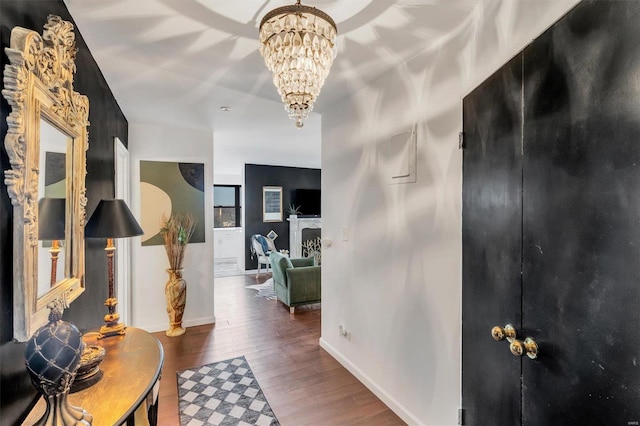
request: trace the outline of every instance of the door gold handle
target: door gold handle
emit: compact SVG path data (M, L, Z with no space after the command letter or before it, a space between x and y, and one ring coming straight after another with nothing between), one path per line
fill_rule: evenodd
M538 345L533 338L527 337L524 342L517 339L513 340L510 344L510 348L511 352L514 356L522 356L526 353L527 356L531 359L536 359L538 355L538 351L539 349Z
M505 339L509 342L515 341L517 332L515 328L512 324L508 324L503 327L498 326L492 327L491 334L493 339L497 341L501 341Z

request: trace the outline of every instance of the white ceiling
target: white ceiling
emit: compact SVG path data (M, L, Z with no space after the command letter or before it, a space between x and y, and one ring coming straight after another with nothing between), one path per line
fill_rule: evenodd
M300 132L285 112L270 76L258 51L258 26L262 17L271 9L296 2L283 0L64 0L67 6L129 122L162 123L191 128L211 129L219 134L244 132L248 141L252 135L268 134L284 138L294 137L299 141L308 137L318 139L319 117L312 117ZM334 102L349 95L444 36L461 28L479 0L309 0L302 3L319 8L334 18L338 27L338 54L314 109L320 114ZM220 106L231 106L232 112L220 112Z

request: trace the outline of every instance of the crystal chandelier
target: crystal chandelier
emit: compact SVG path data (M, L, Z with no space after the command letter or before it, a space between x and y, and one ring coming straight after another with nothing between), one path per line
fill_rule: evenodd
M267 13L262 20L259 28L260 52L264 59L267 67L273 74L273 81L276 86L290 118L295 120L297 128L303 126L302 120L308 118L309 114L329 72L336 54L337 26L329 15L313 7L303 5L297 0L296 4L277 8Z

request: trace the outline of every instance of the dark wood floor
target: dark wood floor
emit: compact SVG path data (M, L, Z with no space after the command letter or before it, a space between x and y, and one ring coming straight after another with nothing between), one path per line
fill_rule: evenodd
M215 278L215 306L216 324L189 328L184 336L170 338L161 333L154 333L164 346L165 358L159 397L159 425L178 426L177 371L242 355L246 358L276 416L282 425L404 425L405 423L383 404L380 400L319 346L321 313L319 306L298 308L293 316L282 303L256 296L256 291L244 286L257 283L254 275Z

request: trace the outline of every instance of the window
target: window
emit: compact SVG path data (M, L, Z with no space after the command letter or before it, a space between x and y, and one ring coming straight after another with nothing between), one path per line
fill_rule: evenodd
M240 219L241 217L240 210L240 185L214 185L214 228L218 228L241 227Z

